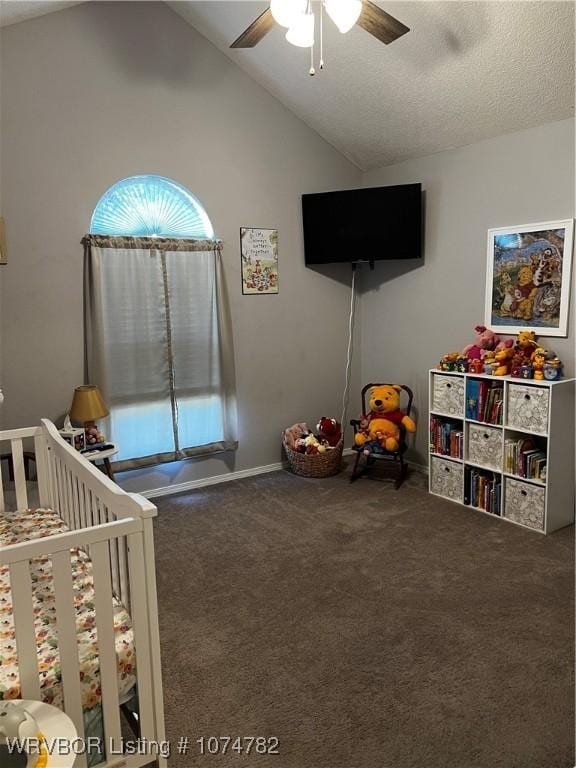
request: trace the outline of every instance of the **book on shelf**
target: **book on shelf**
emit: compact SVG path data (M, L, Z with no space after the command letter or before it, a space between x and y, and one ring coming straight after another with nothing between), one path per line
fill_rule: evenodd
M466 417L470 420L499 425L502 425L503 391L503 382L499 381L490 381L474 379L467 380L466 405Z
M492 472L475 468L466 465L464 476L464 504L478 508L495 515L501 516L501 476Z
M464 434L462 422L434 416L430 416L430 451L433 453L461 459L463 455Z
M475 420L478 412L478 402L480 381L476 379L471 379L467 381L466 402L466 418Z
M528 437L526 438L515 438L506 440L504 448L504 464L506 472L522 478L538 480L544 482L546 477L547 460L546 451L540 446L539 446L534 438Z

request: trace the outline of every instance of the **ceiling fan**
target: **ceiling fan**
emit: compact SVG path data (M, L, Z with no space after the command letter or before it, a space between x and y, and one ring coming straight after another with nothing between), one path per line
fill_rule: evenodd
M313 10L313 1L320 6L320 45L322 49L322 36L323 14L325 10L341 32L345 33L352 29L356 24L385 44L389 44L410 30L407 26L383 10L371 0L271 0L270 7L254 20L231 45L230 48L251 48L257 45L273 27L275 23L288 28L286 34L286 39L294 45L306 48L313 48L315 41L315 14ZM322 50L320 54L320 68L323 68ZM309 74L315 74L313 62Z

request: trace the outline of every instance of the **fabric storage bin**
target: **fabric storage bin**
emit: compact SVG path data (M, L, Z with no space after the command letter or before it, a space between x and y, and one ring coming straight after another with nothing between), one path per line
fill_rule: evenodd
M494 470L500 471L502 466L503 451L502 442L502 430L498 428L482 425L468 424L468 443L467 460L471 463Z
M548 387L543 387L515 384L510 384L508 391L507 425L511 428L516 428L532 432L546 434L548 430L548 416L550 391Z
M434 456L431 459L431 491L434 493L462 503L463 497L463 465L459 463L442 459Z
M545 512L545 489L531 484L509 478L505 480L505 499L504 516L508 519L538 530L544 530Z
M465 393L464 380L462 377L434 374L433 379L432 410L448 415L453 415L463 418L464 414Z

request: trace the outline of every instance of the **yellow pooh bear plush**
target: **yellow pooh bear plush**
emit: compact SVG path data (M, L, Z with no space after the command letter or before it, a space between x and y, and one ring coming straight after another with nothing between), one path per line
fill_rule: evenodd
M399 425L403 425L408 432L415 432L416 428L414 421L399 408L401 387L397 385L382 385L373 387L369 391L368 404L370 411L362 416L360 430L355 436L355 442L357 446L362 446L371 441L378 441L381 447L391 452L398 450L401 431Z

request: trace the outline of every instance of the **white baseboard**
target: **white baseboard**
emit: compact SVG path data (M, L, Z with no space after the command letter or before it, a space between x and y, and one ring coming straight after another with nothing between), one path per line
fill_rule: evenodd
M288 462L283 461L256 467L231 472L227 472L222 474L174 484L168 486L156 488L140 492L141 495L149 499L183 492L195 489L268 473L289 468ZM421 473L428 474L428 467L410 462L410 467ZM343 450L343 456L349 456L355 454L351 447Z
M288 468L288 462L277 462L272 464L231 472L227 472L222 474L174 484L145 491L139 492L145 497L149 499L178 493L203 487L277 471Z

